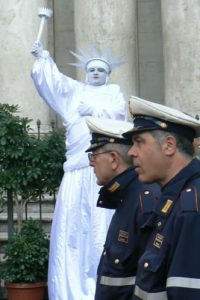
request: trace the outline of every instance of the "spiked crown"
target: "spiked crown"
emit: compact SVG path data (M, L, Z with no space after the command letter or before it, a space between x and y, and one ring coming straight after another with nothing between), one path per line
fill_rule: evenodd
M90 63L96 61L97 65L100 64L101 66L104 64L106 69L108 72L109 75L113 69L120 66L121 65L125 62L118 58L111 58L110 47L105 48L101 53L97 50L96 46L93 46L92 49L92 55L90 55L86 53L82 50L80 49L76 52L71 51L69 52L81 62L79 63L69 63L69 65L75 66L75 67L83 69L84 69L86 72Z

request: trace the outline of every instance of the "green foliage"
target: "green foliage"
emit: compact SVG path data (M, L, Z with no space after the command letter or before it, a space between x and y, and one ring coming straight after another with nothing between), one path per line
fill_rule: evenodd
M0 104L0 188L2 190L12 190L15 201L17 205L18 221L18 229L19 231L22 218L23 210L25 203L30 200L34 200L39 196L44 196L44 194L51 194L57 189L61 181L63 174L63 163L65 160L65 139L62 132L56 131L46 134L43 139L38 139L35 135L31 134L30 119L21 117L17 115L18 109L17 105Z
M2 264L1 269L0 277L8 283L25 283L46 282L47 278L48 263L49 243L49 239L43 230L40 222L33 220L26 220L28 221L23 221L20 233L15 233L9 241L5 248L5 262Z
M65 139L64 134L58 131L55 131L50 134L45 136L42 140L38 140L36 152L38 153L35 156L34 164L39 164L40 168L40 176L39 174L40 186L37 182L37 187L42 191L46 193L51 193L55 191L59 187L63 174L63 164L65 160Z
M18 106L4 104L0 104L0 183L0 187L13 190L24 199L30 198L47 193L53 192L59 185L63 174L63 168L62 166L65 159L65 146L63 133L56 131L49 134L40 140L30 134L31 129L29 124L31 120L27 118L23 118L14 114L18 111Z

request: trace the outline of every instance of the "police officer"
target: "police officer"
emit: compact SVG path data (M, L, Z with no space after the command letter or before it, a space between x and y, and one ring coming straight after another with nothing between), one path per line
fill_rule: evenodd
M132 124L127 122L120 121L96 119L92 117L87 117L86 122L92 134L91 146L87 149L90 164L94 169L97 179L97 184L103 186L100 190L97 206L103 208L111 209L115 210L107 235L101 258L98 268L98 275L96 289L95 300L130 300L133 294L138 257L141 250L139 246L139 234L138 236L139 227L144 223L151 212L156 198L154 191L147 186L139 182L132 164L132 160L127 153L131 146L132 142L122 137L122 132L126 131L132 128Z
M133 299L154 300L200 300L200 261L199 257L200 253L200 161L194 158L193 140L200 127L199 121L175 109L134 97L130 98L130 111L134 118L134 128L123 135L128 138L132 137L133 145L129 151L129 155L132 157L138 177L142 182L147 183L158 182L162 188L161 196L155 211L147 222L142 228L143 233L151 231L145 251L139 260L135 289Z
M198 159L200 159L200 138L195 138L193 142L194 150L194 156Z

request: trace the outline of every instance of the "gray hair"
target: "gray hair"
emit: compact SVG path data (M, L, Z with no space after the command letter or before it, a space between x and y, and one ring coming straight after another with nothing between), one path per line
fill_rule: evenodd
M165 137L170 136L168 135L175 137L177 145L178 150L183 154L189 157L190 158L192 158L194 154L194 148L192 143L186 138L177 134L176 133L159 130L155 130L150 132L155 139L159 147L162 143Z
M107 151L116 151L121 157L124 163L126 163L129 167L133 166L133 162L131 157L128 154L128 152L132 145L119 144L115 143L113 144L107 144L104 146L102 147Z

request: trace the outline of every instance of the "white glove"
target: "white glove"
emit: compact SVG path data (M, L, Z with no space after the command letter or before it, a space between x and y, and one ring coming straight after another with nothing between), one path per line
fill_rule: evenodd
M41 43L36 41L33 43L30 53L31 52L33 56L35 56L37 58L43 57L43 47Z
M80 104L78 108L79 114L82 116L92 116L94 111L94 108L86 103L82 102L80 102Z

